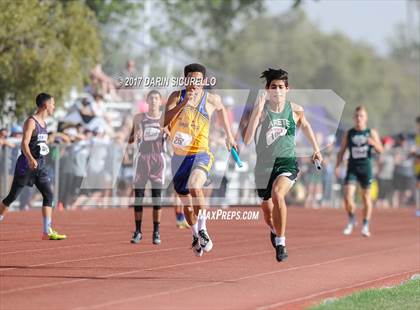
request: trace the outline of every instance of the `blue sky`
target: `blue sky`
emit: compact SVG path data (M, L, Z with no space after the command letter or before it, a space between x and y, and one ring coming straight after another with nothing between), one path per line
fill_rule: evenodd
M365 42L373 46L378 53L384 56L388 51L388 40L392 35L395 27L398 23L405 22L410 15L407 12L407 0L320 0L316 1L310 0L303 0L303 8L312 20L325 32L341 32L356 40ZM287 11L292 6L293 0L266 0L268 10L270 14L277 14ZM417 12L413 9L413 5L410 12L413 19L418 23L419 17Z

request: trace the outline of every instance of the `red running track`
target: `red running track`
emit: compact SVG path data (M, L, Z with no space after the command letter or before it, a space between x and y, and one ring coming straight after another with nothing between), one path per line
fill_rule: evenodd
M161 229L162 245L156 246L151 244L151 210L146 209L143 222L144 239L140 245L131 245L132 211L127 209L112 209L82 210L55 213L55 227L69 236L67 241L40 241L40 211L9 213L0 226L0 309L237 309L290 309L303 308L327 297L340 296L362 288L389 285L420 271L419 218L415 218L413 209L375 211L371 226L372 238L363 238L358 230L348 238L340 234L346 220L343 210L312 210L289 208L287 242L290 256L287 262L277 263L261 213L258 221L217 220L208 222L209 232L214 242L214 250L200 258L195 257L190 249L190 231L175 229L173 209L164 209L164 218ZM255 207L245 210L259 210Z

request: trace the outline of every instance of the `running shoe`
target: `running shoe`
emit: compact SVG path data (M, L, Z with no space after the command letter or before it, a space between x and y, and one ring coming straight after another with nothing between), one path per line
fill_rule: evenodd
M201 246L199 242L199 238L195 236L193 236L192 247L193 252L197 257L201 257L203 255L203 251Z
M343 234L346 235L350 235L352 233L354 226L354 224L350 223L349 222L343 231Z
M369 230L369 226L367 225L363 225L361 232L361 234L365 237L370 237L371 235L370 231Z
M190 227L186 220L184 219L180 220L177 220L176 223L177 228L181 229L188 228Z
M140 242L142 238L142 233L137 231L135 231L130 242L134 244L136 244L140 243Z
M273 247L276 248L276 245L275 240L276 236L270 229L270 240Z
M153 244L158 245L162 244L161 243L160 235L159 231L154 231L153 234Z
M281 245L277 245L276 248L276 258L278 262L284 261L287 260L288 256L288 254L285 246Z
M60 234L56 231L51 228L49 228L49 232L47 233L44 232L42 238L42 240L63 240L67 238L66 235Z
M199 238L200 244L202 248L205 252L209 252L212 249L213 245L213 244L210 238L205 230L200 230L199 233Z

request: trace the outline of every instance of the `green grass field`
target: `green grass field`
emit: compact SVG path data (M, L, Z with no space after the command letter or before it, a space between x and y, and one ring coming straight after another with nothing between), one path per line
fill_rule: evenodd
M312 310L325 310L332 309L336 310L361 309L365 310L368 309L399 309L397 310L406 309L420 309L420 279L410 280L400 285L390 288L371 289L355 293L346 297L341 298L331 302L321 304L317 306L310 308Z

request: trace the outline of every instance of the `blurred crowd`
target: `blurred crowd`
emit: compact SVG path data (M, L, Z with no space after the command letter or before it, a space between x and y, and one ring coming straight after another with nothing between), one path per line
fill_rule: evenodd
M416 157L416 147L414 135L400 134L394 137L387 136L382 139L385 151L381 154L375 154L372 163L375 178L371 188L371 196L377 208L392 208L414 206L416 202L416 177L415 173ZM341 198L343 194L344 186L344 180L346 173L346 164L341 165L339 178L335 176L335 171L336 156L338 149L337 144L329 144L327 148L323 150L324 160L324 164L322 172L318 173L308 159L302 159L301 167L303 172L300 184L295 187L296 197L304 206L310 208L333 207L341 207Z
M97 66L92 71L90 84L86 86L85 93L69 105L61 116L50 125L49 142L52 147L48 159L50 177L54 186L55 200L59 208L69 209L87 205L90 200L92 205L110 204L108 200L114 197L130 197L136 152L136 145L126 145L132 126L133 116L137 113L147 111L146 97L147 93L139 89L119 89L114 80L108 76ZM415 204L416 188L415 166L418 158L414 133L383 137L385 151L373 159L375 180L372 187L372 197L377 208L396 208ZM230 159L225 146L224 132L216 117L212 127L210 139L210 147L216 159L211 173L212 184L206 195L216 198L217 205L258 203L253 185L253 169L255 161L255 152L250 148L243 148L240 155L245 167L238 169ZM345 164L338 179L335 175L335 167L336 155L340 141L334 136L323 136L319 133L317 138L325 147L323 151L325 162L321 171L317 171L308 157L298 157L301 175L288 198L291 204L309 208L340 207L345 174ZM16 161L20 153L20 146L22 135L22 124L15 124L7 128L0 129L0 196L4 196L10 187ZM35 205L41 200L34 188L25 188L18 202L19 209L23 210ZM238 129L242 113L234 113L234 99L226 96L223 100L229 109L229 117L235 133ZM123 75L131 76L136 74L134 61L128 61ZM173 191L170 182L170 169L166 169L167 179L165 198L173 196ZM167 143L168 151L166 159L170 168L171 144ZM420 132L418 124L417 139ZM164 99L168 94L161 94Z

